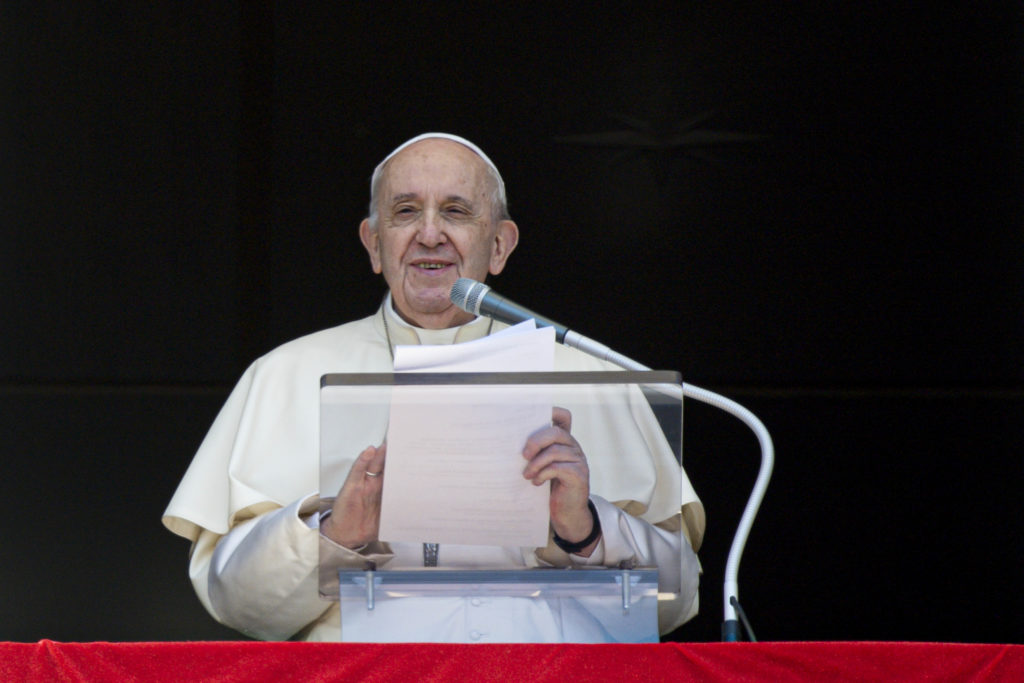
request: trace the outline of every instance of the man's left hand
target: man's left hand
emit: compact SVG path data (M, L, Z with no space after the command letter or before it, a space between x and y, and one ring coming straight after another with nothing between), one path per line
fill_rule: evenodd
M593 529L593 518L588 508L589 492L589 469L586 457L581 447L571 433L571 413L564 408L554 407L553 412L553 424L534 433L528 438L522 454L529 461L522 475L538 486L547 481L551 481L550 510L551 524L556 534L567 541L576 542L585 539ZM577 554L588 557L597 545L598 539Z

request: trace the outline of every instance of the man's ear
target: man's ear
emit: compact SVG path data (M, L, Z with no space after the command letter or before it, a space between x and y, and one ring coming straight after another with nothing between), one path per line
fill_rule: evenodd
M380 275L382 268L379 247L379 236L377 230L370 226L369 219L365 219L360 223L359 230L359 235L361 241L369 255L373 272Z
M518 244L519 233L516 223L511 220L502 220L498 224L493 244L489 267L490 274L497 275L502 271L509 256Z

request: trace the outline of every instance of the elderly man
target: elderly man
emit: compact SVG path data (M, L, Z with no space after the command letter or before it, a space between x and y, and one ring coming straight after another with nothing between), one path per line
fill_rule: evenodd
M253 637L271 639L337 640L341 637L338 605L318 598L318 560L325 553L334 566L359 568L369 559L383 569L426 565L488 567L617 565L622 561L658 565L668 582L681 587L678 597L659 606L659 624L666 633L696 613L699 566L694 551L703 535L703 508L676 464L654 456L641 468L647 482L602 461L599 472L573 434L571 415L557 408L551 426L536 432L523 447L523 476L538 485L550 482L551 541L545 549L456 546L424 549L378 538L380 504L387 454L380 437L346 463L347 473L327 513L317 517L319 377L330 372L390 372L396 344L450 344L481 338L502 326L487 319L476 318L450 303L449 290L459 276L481 280L501 272L518 241L518 229L507 213L504 185L496 167L478 147L457 136L431 132L406 142L381 161L372 178L370 214L358 228L374 272L383 275L390 293L375 315L290 342L254 362L240 380L210 430L162 518L168 529L192 541L189 574L202 604L216 619ZM466 632L458 601L441 612L408 602L395 632L413 640L470 640L515 641L576 639L570 617L547 613L529 600L509 598L473 614L486 628ZM610 366L571 349L558 346L554 365L559 370L607 370ZM603 481L608 491L591 491L591 481Z

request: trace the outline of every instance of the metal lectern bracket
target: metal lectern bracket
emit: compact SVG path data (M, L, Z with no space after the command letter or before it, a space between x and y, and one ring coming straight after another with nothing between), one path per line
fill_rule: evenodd
M366 569L366 590L367 610L372 611L375 606L375 571L372 569Z
M640 582L640 576L633 575L629 568L623 568L615 578L615 582L620 585L623 613L626 614L630 611L632 600L632 586Z

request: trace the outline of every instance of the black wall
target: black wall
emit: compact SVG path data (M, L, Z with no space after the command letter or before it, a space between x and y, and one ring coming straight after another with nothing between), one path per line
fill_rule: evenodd
M272 3L42 3L0 5L0 226L0 449L0 640L156 640L236 637L205 616L186 579L187 544L161 528L159 516L234 380L254 357L291 338L372 312L383 293L356 238L373 166L399 142L426 129L460 133L480 144L502 169L523 242L496 285L503 293L654 367L681 370L689 382L726 393L759 414L776 440L778 467L740 568L740 594L762 640L867 639L1022 642L1020 493L1024 436L1024 322L1024 156L1021 10L1016 5L926 9L798 4L668 3L574 13L550 7ZM673 636L683 640L718 640L724 560L757 465L757 442L741 423L698 404L686 405L686 465L709 511L702 615ZM645 130L656 144L623 148L585 145L575 135ZM716 141L723 131L756 136L741 142Z

